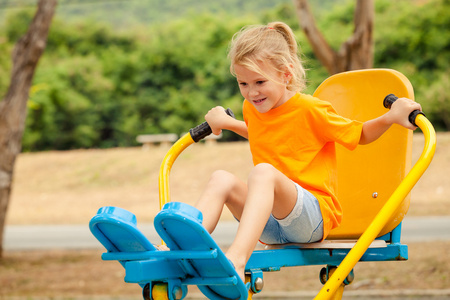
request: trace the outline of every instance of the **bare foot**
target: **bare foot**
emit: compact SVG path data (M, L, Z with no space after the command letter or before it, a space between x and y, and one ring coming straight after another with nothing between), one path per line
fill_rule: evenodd
M169 249L166 245L153 245L158 249L156 250L165 251L170 251L170 247Z
M245 282L245 261L239 263L240 260L227 255L227 257L230 261L234 267L237 273L242 281Z

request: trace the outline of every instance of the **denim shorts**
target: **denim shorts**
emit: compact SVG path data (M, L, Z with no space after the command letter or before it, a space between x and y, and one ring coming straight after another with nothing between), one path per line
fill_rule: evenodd
M279 220L272 215L270 216L261 236L260 241L265 244L307 243L316 242L321 240L323 236L323 220L318 200L308 191L304 189L299 185L295 183L297 190L297 201L292 211L286 218Z

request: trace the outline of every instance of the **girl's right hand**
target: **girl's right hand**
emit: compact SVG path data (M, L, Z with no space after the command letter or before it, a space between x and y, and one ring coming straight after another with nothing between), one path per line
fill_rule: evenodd
M222 129L228 129L230 121L230 120L234 120L233 118L228 115L223 107L219 106L217 106L208 111L209 112L205 115L205 119L211 128L213 134L218 135L221 133Z

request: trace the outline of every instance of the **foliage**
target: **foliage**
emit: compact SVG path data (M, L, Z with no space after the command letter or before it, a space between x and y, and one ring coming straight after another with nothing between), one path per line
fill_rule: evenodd
M172 15L157 16L153 11L153 22L143 21L149 8L140 1L130 1L130 6L136 19L124 17L121 24L108 22L106 15L114 15L115 11L108 12L106 5L87 18L73 18L68 22L68 10L81 12L82 6L61 5L52 25L46 51L37 70L30 96L26 130L23 142L24 150L28 151L136 145L135 136L142 133L183 132L203 121L203 117L209 108L216 105L231 107L240 118L242 101L235 79L230 74L226 55L229 40L243 25L281 20L291 25L299 39L305 65L308 69L309 94L329 75L315 58L307 41L300 29L292 3L282 0L278 6L259 11L256 17L229 11L243 3L242 11L256 7L252 1L235 1L228 7L216 4L204 9L198 9L202 1L186 1L193 9L177 18ZM419 1L417 5L405 0L398 1L378 0L376 4L375 48L375 67L393 68L402 72L411 80L416 91L416 97L434 124L443 129L450 129L450 100L445 92L449 86L449 0ZM352 33L354 1L344 0L334 4L333 0L316 7L320 28L333 47L338 47ZM32 9L12 10L6 17L0 34L0 93L5 94L9 81L11 63L9 58L15 42L24 33L33 14ZM175 12L181 7L180 2L153 0L170 11ZM107 5L122 8L123 3L113 1ZM237 139L234 134L225 135L226 140ZM96 19L100 14L105 15L103 22ZM261 6L270 7L268 0Z
M399 70L408 77L415 89L416 101L420 102L427 116L438 129L450 130L449 122L450 110L450 97L445 89L449 84L448 70L450 69L450 0L434 0L412 5L407 1L401 1L395 2L387 0L377 1L377 21L375 33L376 42L375 57L377 67L389 67Z

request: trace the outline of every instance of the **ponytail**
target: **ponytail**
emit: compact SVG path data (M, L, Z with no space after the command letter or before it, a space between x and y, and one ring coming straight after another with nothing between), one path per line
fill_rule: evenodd
M267 24L268 28L272 28L282 34L285 39L288 46L289 46L290 54L294 56L299 54L298 53L298 47L297 43L296 38L291 28L286 24L282 22L274 22Z
M230 71L234 76L234 64L242 65L260 74L265 75L258 66L259 62L267 61L279 72L286 72L286 69L292 75L292 79L288 82L287 89L294 91L302 91L305 87L305 71L298 56L298 45L294 34L291 28L286 24L282 22L271 22L267 26L263 25L245 27L233 36L228 55L231 61Z

